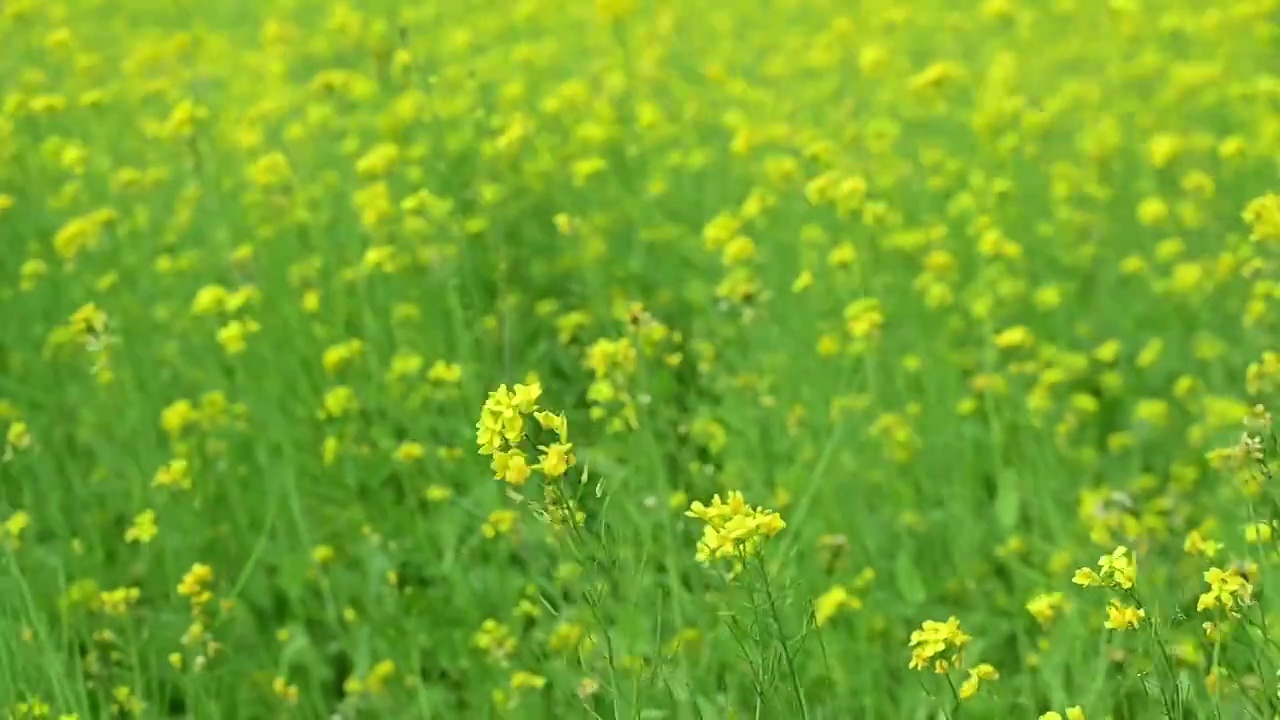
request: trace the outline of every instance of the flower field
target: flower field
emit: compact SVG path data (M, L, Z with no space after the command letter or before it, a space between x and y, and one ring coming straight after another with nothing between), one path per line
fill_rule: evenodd
M1247 719L1280 718L1280 478L1280 446L1268 411L1280 384L1280 0L989 0L682 2L673 0L341 1L0 0L0 695L0 717L233 719L578 718L609 720Z

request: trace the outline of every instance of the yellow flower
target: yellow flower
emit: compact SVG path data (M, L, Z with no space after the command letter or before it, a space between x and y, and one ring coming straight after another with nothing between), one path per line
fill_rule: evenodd
M1127 630L1136 629L1145 617L1145 610L1125 604L1113 599L1107 607L1107 617L1104 623L1105 628L1115 630Z
M299 693L299 688L294 684L290 684L284 677L276 676L272 682L272 690L276 696L280 698L290 705L297 704Z
M1134 585L1136 573L1136 560L1128 552L1128 548L1119 545L1111 554L1100 557L1098 563L1101 573L1104 577L1109 575L1116 585L1124 589L1131 589Z
M323 408L321 417L334 419L341 418L352 413L357 409L359 404L355 391L349 387L344 385L334 387L327 391L323 398L322 403Z
M408 463L420 460L426 456L426 448L420 443L413 441L404 441L393 451L393 457L397 462Z
M264 188L274 188L284 186L292 179L293 173L288 159L281 152L271 152L257 158L248 169L245 176L251 183Z
M440 503L449 500L453 495L452 489L446 486L438 484L431 484L423 493L424 497L431 503Z
M843 585L835 585L817 598L814 603L815 626L822 627L841 610L846 609L857 610L862 608L862 602L854 596Z
M520 384L515 385L511 394L511 404L522 414L531 414L537 409L536 402L542 393L542 386L538 383L533 383L528 385Z
M1163 224L1168 218L1171 212L1168 205L1161 197L1152 196L1142 199L1138 204L1136 212L1137 218L1142 225L1149 227L1153 227Z
M363 179L372 179L388 174L400 158L400 149L396 144L389 142L383 142L374 147L358 160L355 167L357 174Z
M500 509L491 512L481 527L482 534L489 539L493 539L501 535L509 534L514 530L518 517L516 513L509 509Z
M207 589L214 579L214 573L211 567L202 563L194 563L189 570L182 578L177 588L178 594L189 599L193 607L204 606L213 596Z
M567 442L568 438L567 419L563 414L556 414L549 411L538 411L533 414L540 426L545 430L549 430L554 431L561 442Z
M958 690L958 694L962 700L970 699L978 693L982 682L995 680L999 678L999 674L991 664L981 663L968 671L968 676L961 684Z
M1242 214L1244 221L1249 225L1251 232L1250 238L1255 241L1271 241L1280 240L1280 195L1269 193L1250 202L1246 207Z
M482 409L481 416L477 424L477 443L480 447L480 454L491 455L505 444L516 444L523 439L525 432L524 415L533 412L532 402L536 399L535 389L522 385L518 386L517 394L509 390L505 384L490 393ZM521 409L526 405L530 408L527 412ZM537 394L541 392L540 387L535 386Z
M184 459L178 458L170 461L156 471L152 481L153 487L175 487L181 489L190 489L192 484L189 463Z
M20 544L22 536L31 524L31 516L25 511L19 510L14 512L0 524L0 538L9 548L17 548Z
M1037 595L1025 604L1025 609L1043 626L1050 623L1065 603L1064 595L1059 591Z
M9 451L18 451L26 449L31 446L31 435L28 427L26 423L17 419L11 423L6 434L6 444Z
M1116 587L1122 589L1132 589L1136 582L1136 560L1125 546L1117 546L1114 551L1100 557L1098 561L1098 571L1085 567L1076 570L1071 582L1084 587Z
M1237 614L1241 605L1251 604L1253 600L1253 585L1235 568L1223 569L1216 567L1212 567L1204 573L1204 579L1210 588L1199 596L1196 609L1201 612L1221 608L1229 614Z
M325 349L322 356L322 365L327 374L332 375L338 372L351 361L359 356L363 352L364 342L359 339L351 339L346 341L332 345Z
M433 383L446 385L459 383L462 377L462 368L460 364L456 363L451 363L441 360L436 360L427 371L426 376L427 380Z
M994 341L996 346L1001 349L1023 348L1032 346L1034 343L1034 335L1030 329L1025 326L1018 325L1004 330L997 334Z
M792 293L800 293L812 286L814 282L814 277L812 272L808 270L802 270L797 276L793 282L791 287Z
M127 543L136 543L146 544L156 537L158 530L155 513L153 510L148 509L137 515L134 519L130 527L126 530L124 538Z
M261 330L260 324L251 319L235 319L228 322L217 331L216 339L227 355L234 356L242 353L247 349L248 338Z
M557 478L563 476L569 467L573 466L575 461L572 451L572 445L565 443L554 443L548 446L538 446L541 453L538 463L534 467L542 472L549 478Z
M139 601L141 592L138 587L122 587L101 592L99 598L103 612L108 615L120 616L128 613L129 609Z
M531 689L538 690L543 688L547 682L546 678L542 676L528 671L518 670L512 674L510 682L511 688L515 690L526 689Z
M1248 543L1253 544L1259 544L1271 541L1273 534L1273 528L1269 523L1263 522L1255 522L1245 526L1245 538Z
M517 487L524 485L528 480L532 473L533 468L529 465L523 452L519 450L494 452L491 466L495 474L495 478Z
M212 284L201 287L197 292L191 303L191 313L198 316L211 315L223 312L227 302L228 292L224 285Z
M1200 555L1206 558L1212 558L1223 548L1223 544L1206 538L1197 530L1192 530L1186 537L1184 541L1184 551L1193 555Z
M70 316L67 325L71 330L74 338L82 342L87 339L96 336L100 336L106 332L108 317L106 313L100 309L93 303L89 303L80 307Z
M365 686L368 691L374 693L380 693L384 691L387 683L395 673L397 668L394 662L388 659L384 659L376 663L370 670L365 680Z
M747 504L741 492L732 491L727 503L716 493L709 506L697 501L692 503L684 515L703 520L706 524L703 529L703 535L697 546L696 559L705 564L717 559L729 559L757 554L765 539L772 537L786 527L785 521L775 512L760 507L754 508Z
M919 670L932 668L935 673L945 673L953 666L958 667L961 663L961 652L972 637L962 631L959 619L953 616L944 622L929 620L924 621L919 629L912 631L909 641L909 646L912 651L909 668ZM945 655L949 649L951 655Z
M1082 567L1075 571L1072 582L1083 587L1098 587L1103 585L1103 580L1092 568Z

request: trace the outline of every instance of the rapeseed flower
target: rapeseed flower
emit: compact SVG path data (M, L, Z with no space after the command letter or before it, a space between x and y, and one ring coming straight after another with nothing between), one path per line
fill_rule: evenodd
M705 522L701 538L698 542L695 556L698 561L705 564L722 559L737 559L758 555L762 548L765 539L773 537L786 527L786 523L778 513L759 507L748 506L742 492L731 491L726 502L719 494L714 495L709 505L694 500L684 514L688 517L697 518Z
M1214 567L1204 572L1204 581L1210 587L1198 597L1197 610L1201 612L1220 609L1229 615L1238 615L1242 606L1253 604L1253 585L1235 568L1223 569Z
M925 620L919 629L912 631L909 641L911 656L909 667L914 670L930 670L938 674L944 674L953 668L963 667L963 649L973 638L962 630L959 619L953 616L945 621Z
M1100 557L1098 561L1098 570L1086 567L1079 568L1073 577L1072 582L1083 587L1113 587L1125 590L1133 589L1136 583L1137 563L1126 546L1117 546L1114 551Z

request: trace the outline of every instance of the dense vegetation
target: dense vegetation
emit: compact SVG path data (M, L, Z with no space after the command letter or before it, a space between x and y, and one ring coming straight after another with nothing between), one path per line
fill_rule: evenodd
M0 704L14 718L957 718L1266 718L1280 712L1280 638L1269 581L1280 565L1270 404L1280 369L1274 314L1280 291L1280 84L1276 0L1052 0L678 3L673 0L197 3L186 0L5 0L0 14L0 616Z

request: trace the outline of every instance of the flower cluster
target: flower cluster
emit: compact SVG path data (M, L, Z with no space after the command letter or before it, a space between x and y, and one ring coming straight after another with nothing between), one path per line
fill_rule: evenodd
M90 370L92 375L102 384L110 384L114 379L114 374L111 368L111 346L118 340L109 332L109 319L108 314L91 301L72 312L65 322L57 326L50 332L46 342L46 354L62 346L80 346L93 361Z
M536 403L542 392L541 386L536 383L530 385L516 384L513 390L509 390L505 384L490 392L483 406L480 419L477 423L477 442L480 454L494 455L502 451L505 446L515 446L525 438L525 418L533 413L537 407Z
M1253 586L1237 568L1222 569L1215 566L1204 572L1204 579L1210 588L1199 596L1197 604L1197 611L1204 612L1220 608L1228 615L1238 615L1242 606L1250 605L1253 601Z
M1041 593L1027 602L1024 606L1027 612L1031 614L1042 627L1048 627L1065 605L1065 596L1062 592Z
M1147 616L1143 608L1127 604L1113 598L1107 605L1107 616L1104 622L1104 627L1111 630L1132 630L1137 628Z
M932 620L925 620L919 629L912 631L909 641L911 652L909 667L914 670L932 669L933 673L944 674L954 667L961 667L963 663L962 652L965 647L973 638L964 632L957 617L953 616L944 622Z
M980 689L982 683L997 680L1000 675L994 666L988 663L981 663L968 670L968 675L958 688L958 693L961 699L969 699L975 696Z
M1098 561L1098 571L1088 567L1081 567L1074 574L1071 582L1086 588L1107 587L1130 590L1136 585L1136 559L1125 546L1117 546L1113 552L1101 556Z
M477 442L480 454L492 457L491 468L496 479L504 481L509 487L507 496L529 507L536 517L557 528L582 526L586 516L578 504L578 494L587 482L587 469L581 472L577 486L569 487L560 482L578 463L572 445L569 441L567 416L539 408L537 402L543 391L538 382L515 385L510 389L504 384L488 394L477 423ZM513 531L517 516L509 510L497 510L492 513L482 529L486 537L493 538ZM519 491L537 472L543 476L541 500L527 498ZM535 423L543 436L536 439L528 434ZM596 484L597 496L602 492L602 485ZM542 437L553 440L542 445Z
M738 491L730 491L727 502L718 494L713 496L709 506L695 500L684 515L703 520L705 524L702 536L697 545L696 558L699 562L706 564L718 559L737 559L758 554L765 538L771 538L787 526L778 512L748 505L742 493Z
M1098 570L1084 566L1076 570L1071 582L1085 588L1109 588L1122 591L1131 597L1136 583L1136 559L1125 546L1118 546L1110 553L1102 555L1097 562ZM1146 617L1145 610L1139 606L1126 603L1114 598L1108 602L1104 627L1113 630L1127 630L1136 629Z
M631 380L637 370L638 353L635 344L629 336L614 339L599 338L585 350L583 364L593 377L587 391L591 420L604 422L607 431L613 433L632 430L638 427L636 400L628 388Z
M191 622L181 638L181 643L186 650L194 654L194 669L202 669L222 648L222 644L213 637L214 626L219 618L210 614L209 609L215 598L212 587L215 579L214 571L209 565L197 562L184 574L176 588L178 595L188 600L191 612ZM180 670L186 664L186 657L183 652L170 653L169 663ZM223 616L232 609L233 603L229 600L224 600L217 605Z
M1242 213L1243 218L1251 230L1250 239L1256 241L1271 241L1280 239L1280 195L1269 193L1250 201Z
M484 404L477 426L477 442L480 454L492 457L491 467L496 478L516 487L523 486L535 471L542 473L547 480L554 480L565 475L576 463L572 445L568 440L567 417L540 409L536 402L542 393L541 385L535 382L528 385L517 384L510 390L505 384L490 393ZM553 432L556 440L548 444L536 446L536 462L530 463L528 454L520 446L527 437L527 422L530 416L543 430Z
M854 595L844 585L835 585L814 600L813 606L814 620L816 627L822 627L842 610L859 610L863 608L862 600Z

